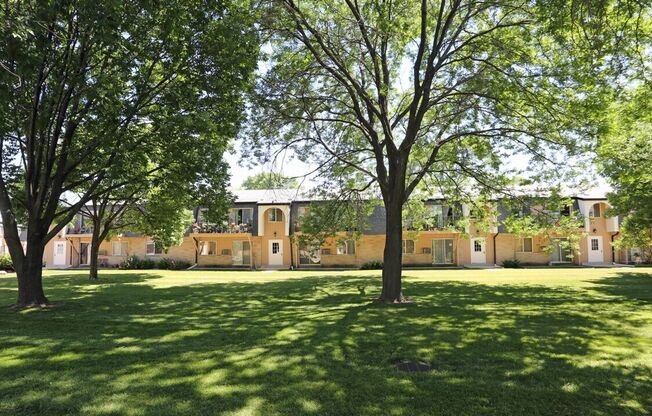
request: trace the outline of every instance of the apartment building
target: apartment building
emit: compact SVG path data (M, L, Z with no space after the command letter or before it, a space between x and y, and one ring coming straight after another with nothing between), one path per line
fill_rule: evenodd
M317 247L300 244L301 220L317 201L296 190L237 190L227 223L210 225L204 218L201 207L194 210L195 223L189 228L180 245L161 251L148 236L126 233L101 243L99 261L102 267L116 267L130 255L154 259L165 257L182 260L199 267L232 268L305 268L358 267L370 261L382 261L385 236L384 207L376 205L356 239L344 231ZM481 229L473 219L470 207L464 204L450 204L442 199L431 199L425 202L429 215L433 218L428 227L412 230L408 221L403 237L403 261L406 266L433 267L455 267L459 266L482 267L501 264L505 260L517 259L525 264L554 264L603 265L636 261L636 250L615 250L612 244L619 234L619 218L605 216L609 203L605 196L586 195L572 197L573 205L568 212L579 213L584 219L579 253L573 253L557 240L537 236L522 238L509 234L502 224ZM89 262L92 227L81 214L75 222L47 244L43 261L48 268L86 266ZM470 218L463 230L455 230L448 226L463 218ZM507 213L497 209L494 214L497 225Z

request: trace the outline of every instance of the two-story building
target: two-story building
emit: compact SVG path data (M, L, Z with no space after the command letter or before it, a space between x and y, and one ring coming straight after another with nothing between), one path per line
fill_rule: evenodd
M294 190L235 190L235 199L226 223L212 224L205 220L201 207L194 210L195 222L189 229L180 245L161 250L146 236L124 233L102 243L99 259L100 266L116 267L130 255L156 260L165 257L182 260L200 268L307 268L358 267L370 261L382 262L385 239L385 218L383 205L376 205L364 225L354 236L344 231L315 247L300 243L302 218L310 212L311 205L320 202ZM507 214L498 208L494 211L495 225L479 228L467 204L449 203L443 199L425 200L428 223L414 230L408 220L403 237L403 261L406 266L433 267L486 267L500 264L506 260L516 259L525 264L541 265L556 264L604 265L634 261L636 250L614 250L612 243L618 237L619 218L605 216L609 204L605 196L572 196L573 205L568 212L579 213L584 219L579 253L573 253L556 238L537 236L520 238L507 232L500 219ZM72 267L88 265L92 229L87 220L80 217L47 245L44 261L48 267ZM468 219L462 229L453 226L460 219Z

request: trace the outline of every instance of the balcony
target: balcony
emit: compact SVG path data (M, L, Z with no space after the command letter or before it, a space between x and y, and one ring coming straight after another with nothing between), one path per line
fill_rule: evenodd
M82 227L78 226L70 226L66 228L66 233L67 235L76 234L92 234L93 232L93 227L91 226Z
M200 223L196 223L191 226L191 233L196 234L246 234L252 232L252 224L239 224L219 225Z
M425 221L405 221L405 229L409 231L443 231L455 226L456 220L453 216L445 219L441 218L435 218Z

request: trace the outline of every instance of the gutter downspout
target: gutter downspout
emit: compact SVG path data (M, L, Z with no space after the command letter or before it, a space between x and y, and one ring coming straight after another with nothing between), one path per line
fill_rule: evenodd
M198 241L194 236L192 237L195 243L195 265L198 265Z
M613 242L614 244L614 239L618 234L619 236L619 231L615 232L617 233L611 235L611 243L612 259L612 263L615 264L615 248Z
M496 260L497 256L496 241L497 236L501 233L500 232L496 232L493 236L493 255L494 265L497 266L497 262Z

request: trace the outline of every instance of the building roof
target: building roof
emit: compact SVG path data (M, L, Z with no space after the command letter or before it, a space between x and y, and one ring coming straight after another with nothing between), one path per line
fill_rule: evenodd
M247 203L270 204L288 204L294 201L308 199L310 199L304 192L298 189L263 189L261 190L237 190L231 192L234 194L236 203Z

